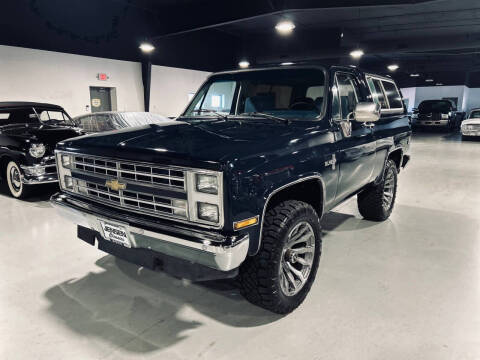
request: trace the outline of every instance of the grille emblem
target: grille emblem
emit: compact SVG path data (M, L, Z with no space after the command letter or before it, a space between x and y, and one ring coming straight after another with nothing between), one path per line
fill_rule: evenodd
M105 186L110 189L114 191L125 190L127 186L125 183L121 183L116 179L112 180L106 181Z

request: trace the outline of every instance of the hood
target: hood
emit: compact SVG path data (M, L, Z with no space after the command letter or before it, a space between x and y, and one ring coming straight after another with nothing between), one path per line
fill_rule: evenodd
M13 126L9 126L1 129L2 133L6 135L16 137L25 141L42 143L49 148L54 149L56 144L60 141L70 138L82 135L83 133L80 129L64 126L33 124L21 124Z
M174 121L103 133L84 136L58 144L58 148L69 151L94 155L149 162L159 162L167 164L189 166L193 164L208 168L215 168L214 164L219 164L242 159L252 156L258 157L262 154L284 148L300 129L301 125L295 124L286 125L267 120L256 119L244 121L233 120L223 121L196 121L192 122Z
M471 118L473 119L469 119L462 121L462 125L469 125L476 124L480 125L480 118Z

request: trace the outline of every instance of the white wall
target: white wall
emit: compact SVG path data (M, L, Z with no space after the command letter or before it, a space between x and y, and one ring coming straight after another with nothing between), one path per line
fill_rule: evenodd
M86 112L85 107L90 104L90 97L89 86L116 87L118 111L144 111L143 88L140 63L106 59L15 47L0 46L0 101L35 101L53 103L63 106L72 117ZM110 78L106 81L99 81L96 77L98 73L106 73Z
M407 110L410 111L415 107L415 101L416 87L412 87L408 88L402 88L401 90L403 98L404 99L408 99L408 106Z
M211 73L185 69L174 68L154 65L152 68L151 93L150 98L150 111L159 113L165 116L178 116L185 108L188 103L188 93L195 93L210 74Z
M409 98L409 112L413 107L417 107L424 100L441 99L447 97L458 97L458 111L468 111L475 107L480 107L480 88L470 88L462 85L460 86L438 86L424 87L402 88L401 90L404 98Z
M464 111L463 105L464 103L464 95L466 87L462 85L460 86L443 86L421 87L417 87L415 97L415 108L424 100L439 99L446 97L458 97L458 111Z
M464 107L465 111L469 111L474 108L480 108L480 88L467 88L467 91L468 95L465 100L464 103Z

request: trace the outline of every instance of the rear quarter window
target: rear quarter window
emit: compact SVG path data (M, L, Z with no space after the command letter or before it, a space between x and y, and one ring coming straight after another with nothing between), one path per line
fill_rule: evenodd
M393 82L386 81L382 81L383 86L385 91L385 94L388 100L390 107L390 109L403 109L403 103L399 92L396 86Z

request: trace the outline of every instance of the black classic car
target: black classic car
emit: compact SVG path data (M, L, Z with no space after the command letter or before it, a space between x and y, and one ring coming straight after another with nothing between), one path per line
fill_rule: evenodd
M412 126L415 128L432 128L454 130L459 128L463 118L463 113L459 112L451 101L447 100L426 100L419 103L418 109L414 109L414 113Z
M155 113L145 112L98 112L94 113L82 115L73 118L73 121L76 125L87 133L93 133L118 130L130 127L140 126L155 123L166 121L170 121L170 119Z
M9 191L13 197L22 198L28 196L33 185L56 182L58 181L54 153L55 146L58 141L77 136L82 134L74 125L69 116L62 107L56 105L27 102L0 102L0 178L7 182Z
M411 130L400 92L392 79L365 73L353 67L296 66L255 69L213 74L200 89L184 112L176 121L123 130L108 134L95 134L61 142L57 146L56 154L62 192L52 196L51 201L61 214L78 224L78 237L106 252L148 268L159 269L177 276L198 280L238 277L242 292L249 301L277 313L289 313L304 300L315 278L321 252L320 220L325 213L348 198L357 195L359 211L366 220L383 221L390 216L395 203L398 171L408 163Z

